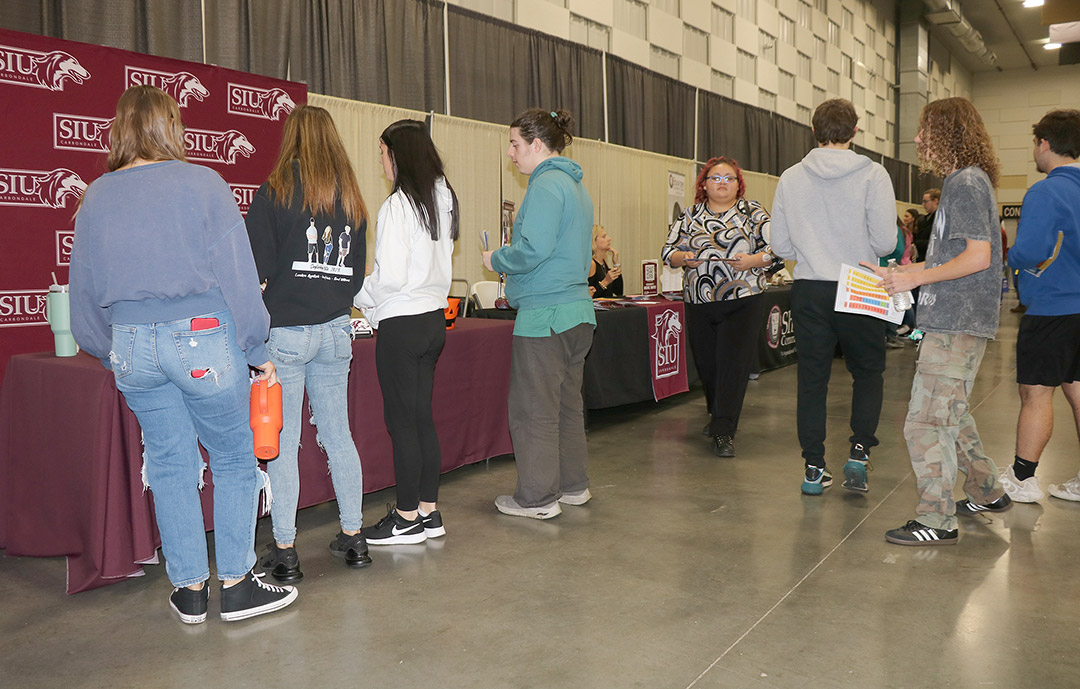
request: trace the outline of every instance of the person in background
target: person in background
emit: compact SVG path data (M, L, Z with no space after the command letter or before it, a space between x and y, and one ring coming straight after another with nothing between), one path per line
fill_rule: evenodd
M891 254L879 258L878 265L882 267L888 267L890 260L895 260L899 266L902 263L907 246L904 231L904 223L899 216L896 220L897 232L897 243L895 249ZM899 325L887 321L885 325L886 330L885 341L886 347L892 349L903 348L904 345L898 333Z
M745 199L745 181L737 161L723 156L709 159L696 179L695 201L671 226L660 257L668 266L684 269L684 292L689 340L700 379L703 383L710 420L703 432L711 438L713 453L721 457L735 457L734 440L754 359L759 334L764 322L764 301L762 295L768 284L768 269L776 261L768 246L770 216L759 202Z
M352 351L350 319L351 300L364 282L367 211L338 130L326 109L301 104L286 118L279 155L267 181L255 193L245 220L260 282L267 284L262 297L270 316L271 326L267 347L282 386L283 427L280 436L278 457L267 463L274 499L271 509L274 540L260 559L260 566L280 582L296 582L303 577L295 544L297 511L300 489L298 454L303 420L302 407L306 391L320 446L325 450L337 501L341 531L329 545L330 553L352 567L362 568L372 563L362 533L363 468L348 423L348 381ZM323 227L324 261L303 263L309 251L309 227ZM357 247L343 260L339 255L332 266L330 260L334 247Z
M443 163L423 121L401 120L389 125L380 136L379 145L384 176L392 183L392 192L379 210L374 268L354 302L378 333L376 341L376 367L384 404L384 420L392 440L397 502L375 526L363 529L370 545L417 544L446 533L437 503L441 469L441 451L433 418L432 399L435 368L446 339L445 311L452 277L452 255L459 232L458 200L445 175Z
M914 243L914 237L917 231L920 214L917 208L908 208L902 216L905 247L903 255L899 261L899 265L907 265L921 259ZM905 313L902 321L896 332L898 336L903 337L909 335L915 326L916 307L914 303ZM917 302L917 288L913 293L913 300Z
M928 242L933 231L936 214L941 195L941 190L937 188L932 188L923 192L922 203L925 213L917 219L914 241L918 256L924 261L927 254Z
M850 150L859 119L852 102L837 98L820 104L813 115L813 128L817 147L781 175L775 194L772 218L772 250L781 257L796 260L791 300L799 347L797 409L797 429L805 466L801 492L807 495L819 495L833 482L825 460L826 398L837 343L843 349L845 365L852 377L850 452L844 465L845 489L867 492L867 464L871 449L878 444L876 434L882 403L885 362L885 322L868 315L837 312L834 308L841 266L873 261L893 251L897 245L896 210L893 185L883 166Z
M1021 407L1018 420L1014 462L1000 477L1010 498L1017 502L1034 502L1045 498L1034 472L1053 431L1053 395L1060 386L1070 407L1080 437L1080 110L1057 110L1049 112L1034 127L1034 157L1038 170L1048 176L1031 187L1024 198L1014 243L1008 254L1009 263L1019 274L1028 308L1020 323L1016 347L1017 377ZM1063 500L1080 501L1080 477L1074 477L1061 484L1049 485L1050 495Z
M982 119L970 101L957 97L933 101L923 108L915 141L923 169L945 179L926 260L889 271L873 266L890 295L921 286L918 326L924 331L904 430L919 495L917 518L885 533L887 542L908 546L947 545L958 543L957 513L971 512L971 504L987 506L997 512L1012 506L998 477L995 463L985 455L968 401L988 340L993 338L998 326L1001 283L1001 253L995 187L1001 169ZM969 499L954 504L953 492L959 470L967 477L962 487Z
M606 298L622 296L624 292L621 268L618 252L611 248L611 240L602 225L594 225L593 229L592 252L592 261L590 265L588 282L591 296L595 298ZM608 264L608 255L612 257L612 265Z
M573 119L570 112L529 109L517 117L510 126L510 143L507 154L521 173L530 176L524 200L515 218L511 245L482 253L484 267L507 275L506 296L518 312L514 327L508 413L518 475L515 494L497 496L495 506L504 514L545 520L562 514L560 504L583 505L590 500L582 392L584 361L590 348L596 321L587 283L591 251L590 235L594 214L592 201L582 182L583 174L579 164L559 154L572 142Z
M75 236L70 263L72 332L79 345L113 371L117 386L142 428L145 478L151 491L167 574L174 587L169 605L184 624L199 624L206 620L210 592L208 554L199 489L204 466L198 444L207 450L214 488L214 536L221 618L230 622L268 613L289 605L298 597L295 588L269 585L251 571L256 562L254 539L261 482L249 422L249 366L259 370L258 378L273 386L277 373L264 345L270 321L260 295L257 274L244 224L229 186L215 170L185 162L183 127L177 102L158 88L142 85L129 87L119 99L110 134L108 171L87 188L75 221Z

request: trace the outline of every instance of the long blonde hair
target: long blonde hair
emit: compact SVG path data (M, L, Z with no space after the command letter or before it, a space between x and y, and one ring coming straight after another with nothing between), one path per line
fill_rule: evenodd
M185 160L184 130L178 105L174 99L159 88L146 85L131 86L123 93L117 103L115 119L110 130L110 148L107 159L107 170L114 171L124 167L137 159L149 161Z
M274 202L287 207L292 201L294 190L293 160L298 161L305 209L313 213L332 214L339 196L347 217L354 226L367 218L367 211L353 170L338 131L328 111L317 106L299 105L285 121L280 153L268 180Z
M919 143L918 151L922 170L943 177L963 168L973 166L980 167L988 176L993 187L997 187L1000 173L1000 163L994 151L992 142L981 117L971 102L960 96L933 101L924 106L919 120Z

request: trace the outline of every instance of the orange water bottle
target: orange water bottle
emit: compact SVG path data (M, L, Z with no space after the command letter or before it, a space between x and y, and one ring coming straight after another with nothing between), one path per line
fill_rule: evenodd
M254 453L260 460L271 460L279 454L279 436L283 423L282 400L282 389L279 383L269 386L265 380L256 380L251 384L250 405L250 424L254 437Z

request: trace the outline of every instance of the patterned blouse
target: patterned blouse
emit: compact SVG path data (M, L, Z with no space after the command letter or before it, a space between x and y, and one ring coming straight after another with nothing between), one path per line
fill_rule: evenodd
M672 224L661 255L664 262L670 266L670 255L676 251L689 251L704 261L696 268L684 267L684 299L690 303L703 303L735 299L761 293L765 290L768 279L768 268L739 271L729 264L715 259L732 257L735 253L755 254L770 250L767 240L771 219L760 203L740 198L731 209L719 214L710 210L706 202L697 203L685 210L682 216Z

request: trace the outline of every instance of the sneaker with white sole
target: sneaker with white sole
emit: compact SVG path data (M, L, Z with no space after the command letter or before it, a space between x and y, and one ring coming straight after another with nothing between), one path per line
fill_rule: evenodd
M586 488L581 491L563 493L557 501L560 503L577 506L583 505L591 500L591 494L588 488Z
M423 523L425 534L429 539L441 537L446 534L441 514L438 510L434 510L428 514L419 513Z
M298 595L296 588L292 586L280 587L265 583L262 579L265 575L250 572L238 583L229 587L223 587L220 594L221 602L220 618L224 621L238 621L273 612L288 606L294 602Z
M518 516L544 520L552 518L561 514L561 508L558 501L539 507L523 507L518 504L512 495L501 495L496 498L495 505L500 512L512 516Z
M833 477L827 468L813 465L806 465L804 479L801 488L802 493L808 495L822 495L823 489L832 485Z
M967 499L959 501L955 505L955 514L959 516L973 516L977 514L988 513L998 513L1010 510L1013 504L1007 493L996 500L985 504L976 504Z
M427 537L423 518L418 514L414 520L409 520L400 515L393 506L388 506L387 515L373 527L366 527L361 530L369 545L397 545L418 544L426 541Z
M850 450L848 459L843 468L844 477L843 488L859 492L868 492L867 471L869 467L869 453L861 443L854 443Z
M888 542L901 545L919 546L940 545L955 545L958 541L958 530L945 530L926 526L915 520L910 520L904 525L898 528L887 531L884 537Z
M1080 502L1080 477L1075 477L1061 484L1051 484L1048 488L1050 495L1065 500Z
M184 624L199 624L205 622L207 615L207 607L209 595L209 582L203 582L203 587L196 591L185 587L175 588L170 597L170 607L179 617Z
M1039 485L1037 478L1033 476L1022 481L1018 480L1014 472L1014 466L1010 466L999 474L999 479L1012 501L1023 503L1032 503L1040 501L1046 497Z

